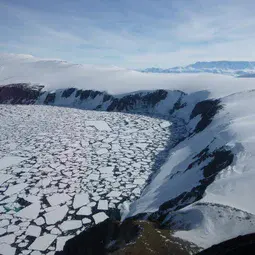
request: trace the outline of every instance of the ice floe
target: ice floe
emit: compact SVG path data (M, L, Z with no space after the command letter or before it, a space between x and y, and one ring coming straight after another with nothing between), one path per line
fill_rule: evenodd
M95 222L95 224L97 224L101 222L102 222L108 218L108 216L103 212L99 212L101 213L98 213L94 215L93 214L93 218Z
M40 203L33 203L35 204L31 204L31 205L26 207L17 213L16 214L17 218L18 217L29 219L36 219L38 217L40 210L41 206Z
M34 250L43 251L47 250L47 249L51 244L57 237L56 235L46 234L42 236L40 236L37 238L35 240L29 247L29 249Z
M79 208L84 205L88 204L90 202L89 198L89 194L87 193L83 193L79 194L76 194L74 198L73 207L75 209Z

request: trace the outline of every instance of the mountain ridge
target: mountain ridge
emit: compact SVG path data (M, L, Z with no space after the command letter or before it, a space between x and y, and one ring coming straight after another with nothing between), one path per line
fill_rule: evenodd
M247 77L252 77L252 73L253 75L255 71L255 61L229 61L224 60L220 61L200 61L184 66L178 66L170 68L158 68L154 67L143 69L142 68L141 72L148 73L204 73L223 74L240 77L244 76Z

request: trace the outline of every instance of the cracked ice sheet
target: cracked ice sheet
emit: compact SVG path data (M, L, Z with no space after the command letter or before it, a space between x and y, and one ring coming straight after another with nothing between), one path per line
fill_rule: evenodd
M26 160L8 167L1 170L0 180L3 182L0 188L1 209L0 230L4 235L8 230L15 229L25 239L34 231L38 236L41 228L40 238L49 233L58 237L66 237L79 233L85 228L106 220L109 208L118 209L124 197L131 202L138 198L145 184L144 182L149 176L155 152L159 148L164 148L170 136L168 129L163 130L160 126L161 120L143 116L119 113L108 113L42 106L0 106L0 110L5 112L0 123L0 157L6 157L10 155L10 149L7 145L8 139L17 145L11 150L11 154ZM97 129L95 125L89 126L85 123L92 120L98 123L105 121L111 130L103 130L102 126ZM34 250L33 253L55 253L57 242L53 242L44 251ZM26 244L16 238L16 243L11 244L15 249ZM17 220L21 221L17 226L13 227ZM31 246L31 242L27 243L27 247ZM142 175L144 181L140 180Z

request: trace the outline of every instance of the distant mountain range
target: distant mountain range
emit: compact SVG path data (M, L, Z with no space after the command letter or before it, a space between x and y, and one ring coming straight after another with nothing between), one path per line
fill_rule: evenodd
M169 68L165 69L161 68L156 68L154 67L141 70L140 69L141 72L150 73L206 73L223 74L230 75L238 77L255 77L255 61L251 62L247 61L212 61L210 62L197 62L193 64L182 67L181 66L177 67Z

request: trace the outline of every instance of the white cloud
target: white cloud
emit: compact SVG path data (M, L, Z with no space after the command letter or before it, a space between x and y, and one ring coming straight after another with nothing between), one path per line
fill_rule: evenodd
M67 62L52 60L35 58L31 56L10 54L0 54L0 85L8 84L18 82L28 82L46 85L48 89L53 89L72 87L87 89L91 89L104 90L110 93L123 93L140 90L157 89L178 89L189 93L206 90L210 91L210 97L217 97L240 91L248 90L254 88L254 79L239 79L228 76L208 74L183 74L179 75L173 74L147 74L129 70L113 67L104 67L88 65L79 65L71 64Z
M244 39L231 42L218 42L213 44L205 45L200 45L200 47L186 47L182 49L173 52L163 53L154 53L135 55L127 57L126 61L132 66L136 65L141 67L149 65L146 63L151 63L151 66L160 67L164 66L168 67L172 67L178 65L185 65L199 61L210 61L225 60L236 61L240 60L253 61L255 60L254 41L253 39Z
M177 65L185 65L195 61L204 60L243 59L254 59L251 45L255 44L255 17L252 10L255 5L252 1L224 1L214 0L202 1L198 0L190 1L174 1L170 3L164 0L158 1L144 0L136 5L127 5L124 13L111 10L102 11L90 17L70 14L69 16L47 13L18 6L0 4L1 8L9 11L10 15L19 20L24 26L24 31L20 35L18 30L8 26L7 35L14 31L19 35L17 41L10 39L6 48L13 49L17 52L50 57L67 59L75 62L111 64L137 68L155 66L169 67ZM105 22L110 22L106 27ZM0 47L3 47L0 39ZM129 6L133 7L126 10Z

